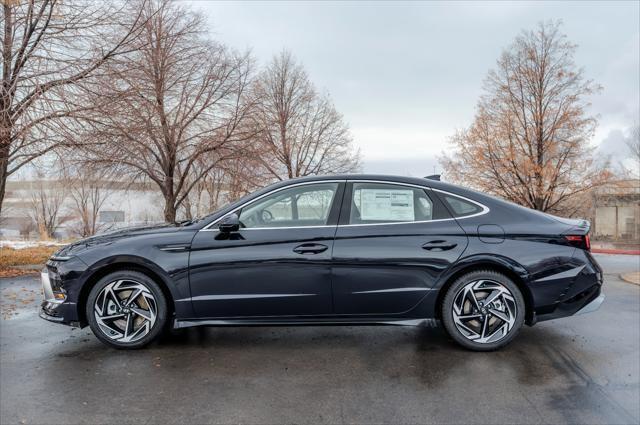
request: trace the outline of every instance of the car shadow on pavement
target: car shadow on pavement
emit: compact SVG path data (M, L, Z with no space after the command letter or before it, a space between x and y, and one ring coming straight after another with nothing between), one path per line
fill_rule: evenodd
M385 375L390 380L399 379L410 375L428 388L437 388L446 384L451 374L483 375L484 369L498 368L522 385L542 385L560 374L574 372L556 356L557 350L549 347L559 346L564 338L549 327L543 329L525 328L511 344L499 351L484 353L471 352L456 345L441 328L411 328L359 326L349 327L320 326L316 327L236 327L214 328L199 327L168 332L157 342L142 350L124 351L105 347L90 336L60 349L55 355L62 361L82 358L87 362L127 358L139 359L144 358L161 359L160 365L174 369L189 368L207 358L212 362L232 360L239 373L267 374L283 364L290 368L306 368L310 365L320 365L324 373L340 375L356 370ZM209 363L204 370L211 368Z

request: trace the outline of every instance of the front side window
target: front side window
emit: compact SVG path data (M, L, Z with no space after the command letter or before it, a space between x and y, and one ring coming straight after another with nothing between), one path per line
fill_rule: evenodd
M349 224L369 224L403 222L428 221L433 219L433 203L424 190L407 186L378 183L353 183Z
M246 228L292 227L326 225L334 198L338 187L338 183L318 183L298 186L278 191L254 202L243 208L239 215L241 227Z

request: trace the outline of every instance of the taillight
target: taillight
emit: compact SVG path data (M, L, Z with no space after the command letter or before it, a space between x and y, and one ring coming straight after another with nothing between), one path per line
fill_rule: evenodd
M565 239L567 240L569 244L575 247L589 251L591 247L590 244L590 238L588 234L586 235L565 235Z

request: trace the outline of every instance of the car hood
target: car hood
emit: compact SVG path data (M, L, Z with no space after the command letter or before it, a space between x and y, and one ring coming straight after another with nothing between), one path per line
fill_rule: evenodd
M122 239L133 237L141 235L175 232L184 229L178 224L163 223L163 224L129 227L123 228L93 236L79 240L64 247L53 255L53 258L60 258L72 256L88 248L95 246L109 244Z

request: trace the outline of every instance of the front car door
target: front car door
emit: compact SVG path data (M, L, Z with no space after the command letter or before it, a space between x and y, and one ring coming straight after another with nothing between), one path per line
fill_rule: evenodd
M190 261L190 282L193 307L197 317L204 318L274 316L302 316L330 314L332 310L331 275L331 253L345 182L341 181L320 181L297 184L274 190L246 204L234 211L239 217L241 225L239 231L228 234L221 233L215 225L198 233L192 243Z
M431 191L422 187L398 183L367 181L353 181L348 183L334 245L332 282L334 294L334 308L336 314L360 315L390 315L410 312L427 296L440 275L461 256L467 245L467 237L445 207Z

